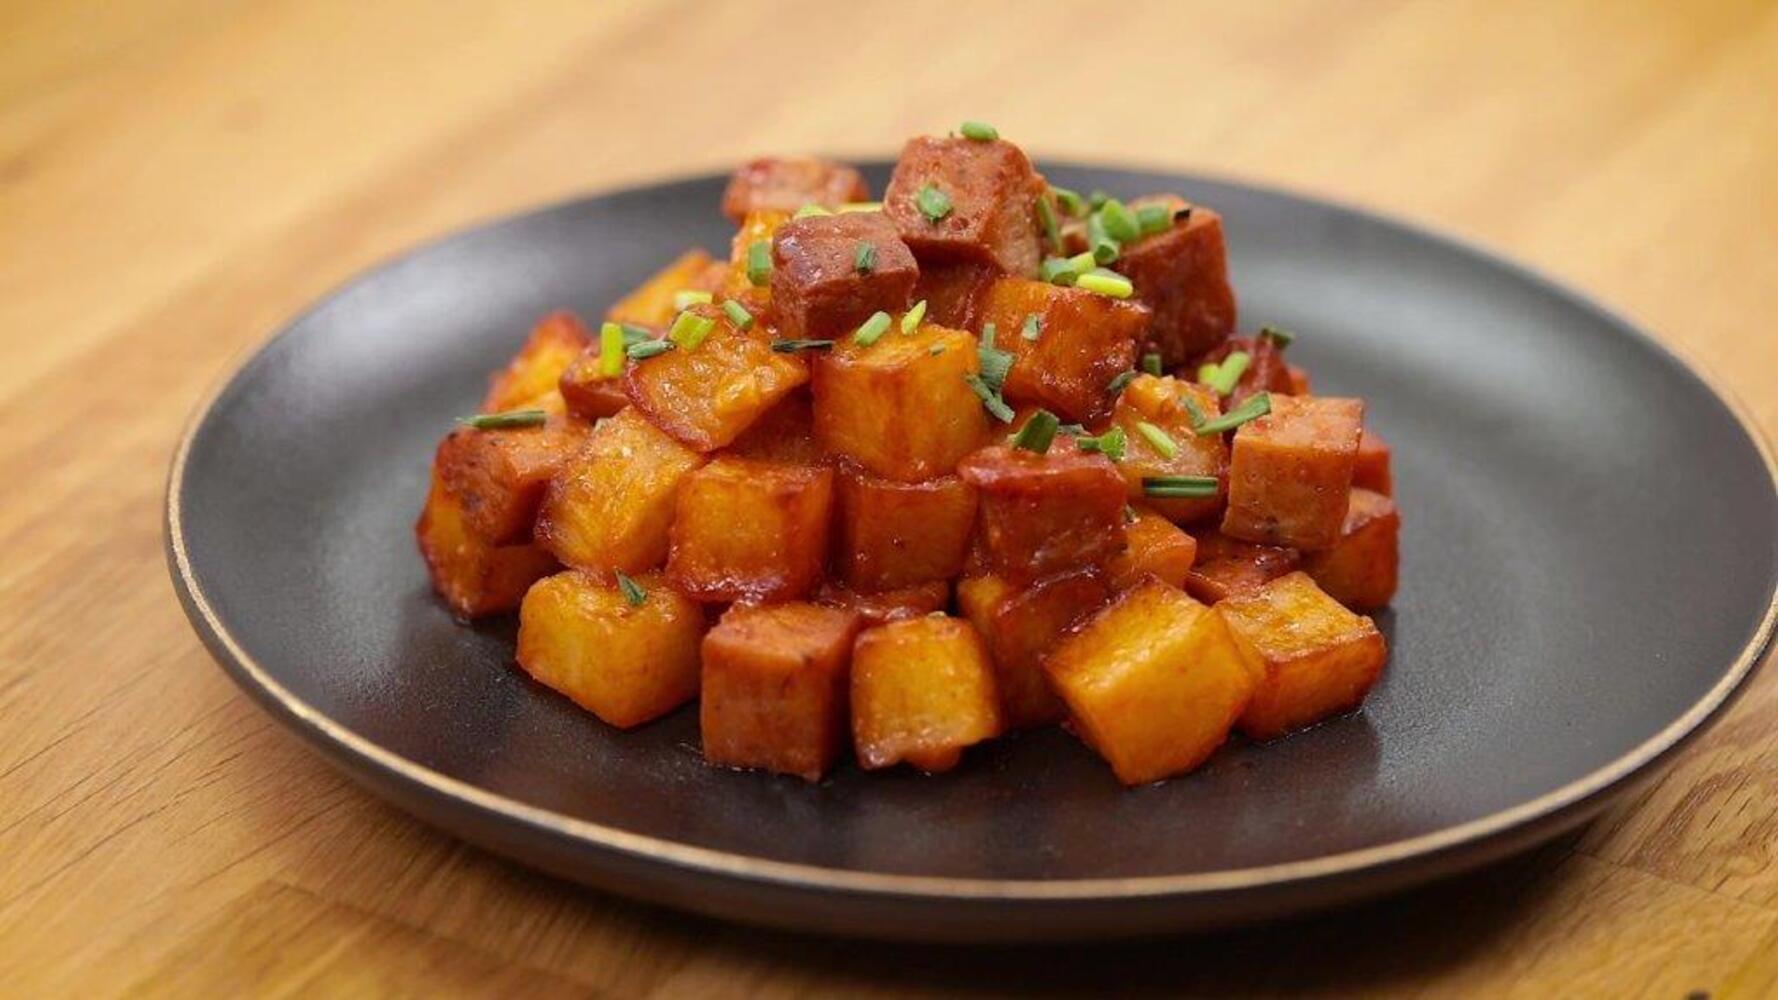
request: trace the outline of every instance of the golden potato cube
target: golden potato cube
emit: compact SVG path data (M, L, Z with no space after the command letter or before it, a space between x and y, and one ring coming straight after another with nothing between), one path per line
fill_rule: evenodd
M1196 557L1197 543L1194 538L1154 511L1143 508L1133 508L1135 517L1126 524L1125 531L1127 545L1123 553L1113 558L1107 567L1108 580L1114 592L1122 592L1151 577L1176 588L1183 588Z
M758 419L729 446L726 453L744 457L806 465L824 464L829 459L814 438L812 405L808 392L799 390L786 396Z
M1213 605L1228 597L1248 593L1279 577L1296 570L1301 562L1301 553L1294 549L1254 544L1231 538L1211 528L1197 535L1197 552L1184 587L1197 600Z
M762 606L734 605L703 638L700 719L704 755L710 763L741 768L759 768L816 781L835 763L845 743L849 672L853 642L863 623L857 612L801 603Z
M1111 410L1112 398L1108 388L1115 377L1135 365L1138 344L1149 326L1149 310L1134 302L1117 300L1083 289L1020 278L1000 278L987 289L978 314L981 330L991 323L996 329L995 345L1015 357L1002 389L1008 403L1033 403L1054 411L1065 421L1097 423ZM1036 338L1031 339L1026 332L1034 322Z
M683 291L715 291L709 281L712 259L708 252L695 248L685 252L669 264L652 275L611 307L605 317L607 321L637 325L659 330L671 324L680 311L675 302L676 295Z
M1078 570L1047 578L1023 589L993 575L961 579L957 588L959 606L987 643L996 671L996 686L1000 694L1003 721L1007 729L1027 728L1060 721L1065 709L1042 671L1042 663L1074 626L1094 613L1111 598L1104 576L1092 570Z
M1216 613L1175 588L1151 580L1123 594L1066 640L1045 660L1044 667L1081 737L1108 761L1119 780L1128 785L1142 784L1188 771L1202 764L1224 741L1252 694L1253 678L1237 652L1226 625Z
M859 592L837 581L828 580L817 589L814 601L822 605L857 611L868 627L942 611L949 605L951 588L948 581L937 580L889 591L875 592Z
M458 427L438 447L434 463L447 489L458 501L469 530L495 544L520 544L532 541L536 514L551 480L579 450L588 432L587 423L558 413L541 426L492 430Z
M1119 466L1132 501L1144 503L1176 523L1187 524L1211 518L1222 511L1227 488L1228 450L1221 434L1198 435L1191 412L1183 401L1188 400L1207 421L1221 415L1218 398L1213 389L1169 377L1155 377L1143 373L1130 382L1118 399L1112 419L1126 433L1126 458ZM1146 497L1142 481L1147 476L1217 476L1219 488L1217 496L1202 498ZM1166 437L1158 446L1140 426L1145 423L1159 430ZM1174 454L1164 454L1169 441Z
M722 455L689 475L679 491L671 532L666 575L680 591L700 601L785 601L808 595L820 578L825 561L833 501L833 472L830 468L787 464Z
M949 579L961 572L976 518L976 490L956 476L945 476L918 483L907 483L881 478L849 465L840 469L838 495L839 518L835 552L836 568L849 586L865 592L892 590L929 581Z
M1000 725L993 671L982 639L968 622L948 617L929 616L892 622L863 632L855 643L852 662L851 707L855 749L861 765L868 769L886 768L903 761L930 773L955 768L964 749L999 734Z
M1340 541L1332 548L1309 553L1302 567L1327 594L1352 610L1361 612L1383 608L1388 604L1396 591L1398 576L1400 516L1392 499L1380 493L1354 488L1351 495Z
M706 460L655 427L634 408L627 408L593 428L580 452L569 461L553 479L538 515L537 539L566 565L597 571L619 570L634 574L659 567L666 557L677 492L685 478Z
M1373 430L1366 428L1361 431L1356 456L1352 485L1356 488L1362 488L1387 496L1392 494L1391 449L1382 436Z
M656 425L687 446L706 453L730 444L782 399L809 379L806 363L797 357L771 351L771 338L761 330L738 331L721 311L702 305L695 311L714 320L716 325L699 346L672 350L631 365L624 381L630 402Z
M559 568L553 555L532 543L496 545L471 530L460 502L448 491L435 468L426 502L414 530L434 588L458 618L469 619L516 610L530 584Z
M1257 679L1257 689L1238 722L1243 732L1255 739L1270 739L1355 708L1379 677L1387 656L1386 642L1370 618L1353 613L1319 589L1306 573L1296 572L1280 578L1247 595L1228 598L1216 610L1227 623L1243 660Z
M1272 395L1270 413L1243 424L1235 433L1229 471L1228 504L1221 526L1223 533L1245 541L1307 549L1329 548L1339 540L1354 470L1363 410L1362 400L1324 397L1300 397Z
M556 390L562 374L592 341L592 337L576 317L566 312L556 312L545 317L534 327L524 346L505 368L490 377L490 386L481 407L481 413L496 413L521 408L539 397Z
M979 490L978 526L983 558L990 571L1021 585L1058 572L1104 566L1124 548L1124 484L1115 465L1103 455L1078 451L1069 439L1060 439L1044 454L998 444L973 453L959 466L959 475Z
M816 438L828 452L845 457L874 475L905 482L917 482L951 474L964 456L982 446L989 437L989 420L980 400L964 378L980 372L976 338L969 333L926 324L910 335L894 328L871 346L859 346L853 337L845 337L835 348L814 360L812 385Z
M666 585L655 573L636 578L644 593L641 605L633 605L616 584L590 572L570 570L541 580L530 589L521 605L517 649L518 664L536 680L564 695L612 726L628 729L659 717L697 696L700 676L700 644L705 622L701 608Z

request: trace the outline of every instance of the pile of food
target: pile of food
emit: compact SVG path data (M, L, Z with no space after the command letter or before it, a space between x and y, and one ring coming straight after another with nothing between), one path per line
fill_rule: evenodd
M1390 496L1389 448L1363 426L1361 400L1313 396L1307 372L1287 361L1292 335L1272 327L1239 336L1220 216L1173 194L1086 196L1047 184L1024 153L985 124L967 123L956 134L908 141L880 203L855 169L812 158L758 159L733 176L721 208L739 226L725 259L691 249L612 306L596 330L563 313L543 318L471 417L440 443L417 535L437 592L464 619L519 610L518 665L614 727L635 727L699 699L703 752L711 763L821 778L852 748L861 767L953 768L968 747L1016 729L1064 723L1131 785L1195 769L1236 731L1266 740L1356 707L1382 671L1386 642L1366 613L1389 603L1396 586L1399 517Z

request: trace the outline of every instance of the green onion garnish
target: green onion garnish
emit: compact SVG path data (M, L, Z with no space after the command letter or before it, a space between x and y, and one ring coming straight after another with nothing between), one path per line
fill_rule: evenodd
M545 410L538 409L523 409L490 414L484 414L458 419L460 424L479 430L493 430L523 428L539 426L547 422L548 416Z
M842 204L837 211L842 213L880 212L883 208L883 203L879 201L868 201L866 202L853 202Z
M1014 416L1013 411L999 395L997 391L989 387L979 375L973 373L964 376L964 380L976 394L990 414L1003 423L1010 423Z
M1101 453L1114 462L1121 462L1125 458L1127 439L1124 431L1121 427L1115 426L1097 437L1077 436L1076 441L1077 448L1084 451Z
M1292 332L1269 326L1263 326L1259 333L1259 337L1272 339L1277 348L1282 349L1289 347L1295 340L1295 336Z
M1141 237L1141 228L1136 216L1118 199L1108 199L1098 211L1107 234L1121 243L1126 243Z
M1064 246L1057 217L1049 199L1040 195L1036 202L1036 209L1039 220L1045 235L1051 247L1058 253L1063 252Z
M921 324L927 311L927 300L923 299L913 305L903 316L900 322L900 329L904 335L912 334L917 331Z
M1172 225L1173 214L1165 205L1151 205L1138 207L1135 213L1140 232L1144 236L1164 231Z
M1136 370L1132 369L1118 373L1107 385L1107 392L1113 396L1120 394L1139 374Z
M1027 341L1034 342L1039 339L1042 329L1042 318L1033 312L1025 317L1021 330L1021 338Z
M1011 442L1013 447L1041 454L1047 453L1059 428L1059 417L1045 409L1038 409L1026 422L1013 438Z
M918 209L930 223L937 223L952 212L952 204L947 195L933 184L929 183L920 189L916 197L916 204Z
M1103 265L1113 263L1121 254L1120 244L1106 233L1100 214L1089 216L1086 227L1088 242L1096 263Z
M619 324L611 322L603 322L600 329L600 373L602 377L609 378L617 377L623 373L625 358L624 354L625 346L624 330Z
M1084 274L1095 268L1096 258L1090 249L1067 259L1079 274Z
M1080 273L1080 269L1075 266L1072 259L1059 257L1048 257L1040 264L1040 276L1043 281L1053 284L1067 286L1074 284Z
M1268 414L1271 409L1269 393L1259 392L1250 397L1229 412L1214 420L1202 423L1195 428L1197 434L1205 436L1225 432L1236 428L1258 417Z
M1251 362L1251 356L1245 351L1234 351L1218 366L1207 366L1200 370L1200 381L1212 388L1221 396L1226 396L1231 394ZM1209 378L1205 377L1205 369L1209 369Z
M1217 495L1220 481L1214 476L1182 476L1169 476L1143 477L1141 483L1144 494L1151 497L1164 498L1209 498Z
M1059 205L1066 214L1076 217L1083 215L1087 210L1086 201L1076 192L1067 188L1052 187L1051 190Z
M636 343L655 339L655 334L653 330L639 325L625 323L620 325L622 331L624 342L626 346Z
M1139 420L1136 424L1136 429L1156 452L1163 458L1170 459L1176 456L1178 447L1171 437L1161 428L1151 423Z
M1127 299L1134 293L1133 285L1127 277L1101 268L1095 269L1079 276L1076 280L1075 286L1116 299Z
M1144 372L1156 377L1161 377L1164 373L1161 356L1157 353L1146 353L1141 358L1141 367Z
M801 206L794 214L792 218L798 220L816 216L828 216L833 214L828 208L815 203L808 203Z
M636 581L626 574L620 571L613 571L620 591L626 602L633 607L642 607L646 600L646 592Z
M1001 392L1006 377L1015 360L1014 355L996 347L997 326L992 322L985 324L981 332L978 353L982 380L997 394Z
M875 268L877 256L876 248L873 244L861 241L857 245L854 256L854 269L861 274L871 273Z
M752 314L738 301L731 299L723 302L721 308L731 321L738 329L745 330L750 329L754 321Z
M673 298L674 308L679 311L684 311L694 305L713 302L713 294L707 291L691 290L682 290L675 293Z
M668 333L668 338L674 343L687 350L697 349L715 326L714 319L689 312L681 312L675 319Z
M1214 381L1218 376L1220 366L1212 361L1200 365L1197 375L1197 382L1209 386L1214 385Z
M788 339L776 341L770 346L775 353L794 353L807 350L828 350L834 348L836 341L829 339Z
M629 345L626 349L626 356L631 360L645 360L675 349L677 345L673 342L668 340L648 340Z
M773 269L770 240L755 240L748 248L746 273L750 283L755 287L764 287L769 283Z
M1088 202L1089 208L1093 211L1097 211L1105 205L1111 199L1110 195L1103 191L1098 189L1091 191L1088 197Z
M1182 393L1179 398L1188 415L1194 430L1200 429L1205 423L1205 416L1191 397Z
M999 138L997 130L991 125L976 121L964 121L959 128L959 132L967 139L984 142L993 141Z
M854 335L855 342L861 346L869 346L873 344L887 331L891 324L891 319L888 313L883 311L877 311L858 327Z

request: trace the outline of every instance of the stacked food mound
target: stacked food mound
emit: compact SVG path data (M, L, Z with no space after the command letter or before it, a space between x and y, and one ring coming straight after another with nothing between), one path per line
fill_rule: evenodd
M1173 194L1086 197L1048 184L1020 149L977 122L956 134L909 140L878 203L857 170L812 158L762 158L734 175L721 208L739 226L726 259L691 249L612 306L596 331L566 313L547 316L492 384L481 410L440 443L417 535L437 592L464 619L519 610L518 665L614 727L637 727L699 698L703 751L709 762L820 779L852 748L862 768L952 769L968 747L1013 730L1064 723L1132 785L1195 769L1236 730L1266 740L1356 707L1382 671L1386 641L1364 612L1386 605L1396 588L1398 516L1390 497L1389 448L1363 428L1361 400L1313 396L1306 371L1286 361L1292 335L1273 328L1238 336L1220 216Z

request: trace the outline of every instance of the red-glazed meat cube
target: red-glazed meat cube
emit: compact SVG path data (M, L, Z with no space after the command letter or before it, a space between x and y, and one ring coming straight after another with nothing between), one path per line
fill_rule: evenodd
M1048 724L1061 720L1065 710L1042 672L1042 663L1073 627L1110 601L1111 591L1103 574L1088 568L1045 578L1021 590L994 576L966 578L958 584L958 604L987 642L995 667L1003 719L1009 730Z
M849 586L862 591L885 591L955 576L962 567L976 519L976 490L957 476L946 476L916 483L904 483L878 477L848 464L840 470L838 494L839 517L835 553L836 568Z
M1385 495L1392 495L1391 448L1381 435L1370 429L1364 429L1360 435L1353 478L1353 486L1373 491Z
M1183 586L1192 596L1205 603L1213 605L1228 597L1246 594L1296 569L1301 561L1301 554L1294 549L1243 542L1212 530L1197 535L1196 557Z
M760 157L745 164L732 175L723 197L722 212L737 225L751 212L766 209L793 212L807 204L815 204L832 209L848 203L869 201L870 189L860 173L850 166L811 156Z
M848 334L875 312L902 313L907 307L919 272L913 256L884 213L858 212L793 220L780 227L773 237L771 291L781 337L793 339L834 339ZM858 267L863 246L873 255L867 269Z
M869 627L943 611L949 604L951 589L948 581L937 580L894 590L870 593L856 591L839 582L828 580L819 587L813 599L817 604L856 611Z
M1132 205L1163 204L1175 211L1176 220L1169 229L1128 243L1114 266L1133 282L1137 298L1153 312L1149 333L1150 348L1161 355L1163 364L1169 369L1216 346L1233 331L1236 320L1236 301L1228 276L1225 241L1220 215L1204 207L1190 206L1178 198L1165 196L1135 200Z
M1045 454L999 445L982 449L963 459L958 473L979 490L979 527L985 566L992 572L1018 585L1065 570L1103 566L1124 549L1125 484L1114 466L1104 455L1082 452L1060 441Z
M900 230L903 238L923 262L981 262L1013 275L1034 276L1041 258L1040 231L1034 205L1046 186L1020 148L1003 140L980 142L963 138L915 137L905 145L884 197L885 212ZM924 208L920 196L930 186L943 200L929 196ZM931 213L935 200L943 210Z
M1363 410L1362 400L1324 397L1273 396L1270 413L1241 425L1234 437L1230 466L1228 505L1221 527L1224 533L1246 541L1308 549L1329 548L1339 540L1354 470Z
M1188 366L1195 378L1198 366L1207 363L1220 364L1236 352L1246 353L1250 360L1224 404L1226 410L1234 409L1255 393L1263 391L1288 395L1299 395L1291 367L1284 360L1283 353L1274 338L1262 335L1257 337L1232 337Z
M983 295L999 273L995 266L976 263L935 263L921 266L919 278L912 294L913 301L927 301L925 321L946 327L971 330L978 329L977 315Z

